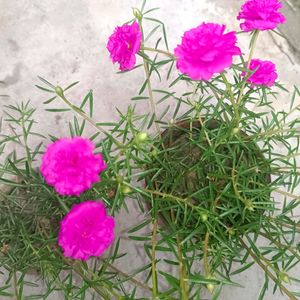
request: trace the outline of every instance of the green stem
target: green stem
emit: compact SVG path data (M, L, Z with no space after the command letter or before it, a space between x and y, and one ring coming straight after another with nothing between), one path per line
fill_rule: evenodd
M158 49L147 47L143 47L145 46L141 47L141 50L146 51L156 52L162 54L163 54L173 59L176 59L174 55L168 51Z
M92 282L91 281L90 278L87 277L79 266L79 268L75 267L77 266L70 265L75 272L84 280L88 283ZM96 286L95 286L91 284L92 288L105 300L109 300L111 299L108 294L104 292L100 287ZM115 299L122 299L121 296L114 295L116 294L114 293L111 294L117 298Z
M268 269L261 261L251 250L245 243L242 239L239 239L242 245L254 260L264 271L268 276L270 278L274 281L274 283L278 285L283 292L287 295L290 300L297 300L297 298L284 286L282 284Z
M254 35L252 43L249 54L247 64L247 70L248 70L245 76L245 78L240 90L239 96L237 102L238 107L243 97L243 93L246 85L246 79L248 76L250 72L249 68L254 52L257 41L259 35L259 31L257 29L254 33Z
M216 91L214 86L208 82L207 83L207 84L210 89L214 95L220 105L222 105L223 100L225 95L218 95L217 91ZM226 110L224 110L223 115L224 113L224 118L227 123L229 123L229 118L226 112Z
M210 272L210 268L208 260L208 254L209 238L209 233L207 230L205 237L204 244L204 248L203 252L204 252L203 256L204 264L205 274L206 276L210 276L211 275Z
M294 131L296 133L300 133L300 127L296 127L298 128L289 128L274 130L268 130L264 132L255 134L251 135L253 136L248 136L247 138L252 140L253 138L260 137L266 137L264 136L270 137L275 134L286 133L284 132Z
M16 300L22 300L18 292L17 284L17 280L16 271L14 271L13 274L13 282L14 292Z
M189 292L187 278L186 273L186 269L182 251L182 246L179 234L177 232L176 236L178 253L179 267L179 274L180 288L180 292L181 298L179 299L185 300L189 300ZM171 217L173 222L175 222L175 218L173 209L171 209Z
M89 123L99 132L104 134L115 143L118 147L119 148L124 148L124 145L111 136L104 128L98 125L97 124L94 120L89 117L78 107L72 104L65 96L62 89L60 87L56 87L56 89L55 90L57 95L62 99L64 103L68 106L74 111L78 114L85 120Z
M300 256L297 252L297 249L288 245L286 245L276 241L276 240L272 238L266 234L262 232L259 233L259 234L270 241L271 242L275 244L279 249L287 249L289 251L300 261Z
M221 76L223 80L226 87L226 89L229 94L229 99L232 105L234 112L235 122L235 126L238 127L239 127L240 118L239 113L239 107L238 102L235 102L235 98L233 93L232 91L232 87L230 83L228 81L224 73L221 73Z
M110 286L106 286L106 285L105 281L101 280L103 287L95 286L97 285L92 284L92 279L95 274L98 278L98 275L94 273L91 274L90 270L87 270L84 266L82 262L77 262L73 263L70 259L66 258L61 252L57 245L53 245L53 247L50 243L47 247L50 252L56 252L65 262L67 264L85 281L90 284L90 287L99 295L105 300L112 300L111 296L112 295L116 298L113 298L117 300L122 300L123 298L115 292L114 292ZM41 228L41 234L45 236L48 240L49 239L49 235L48 234L44 228ZM106 294L108 293L103 290L106 289L111 295Z
M123 272L113 265L109 263L106 265L112 270L118 273L119 276L124 277L124 279L128 279L128 281L129 281L145 290L146 291L152 291L152 289L147 285L139 281L130 275ZM102 260L101 257L100 260Z
M145 58L143 58L144 71L145 71L147 83L147 87L149 96L150 106L151 110L154 115L155 120L154 121L156 129L157 132L159 136L161 135L161 131L159 126L157 122L158 119L157 118L156 109L153 94L152 87L150 79L150 73L148 64Z
M202 126L204 125L202 119L200 115L198 119L200 124L202 128L204 128L204 133L207 141L210 147L212 147L212 143L207 132L205 128Z
M70 209L69 208L62 199L58 196L56 198L59 203L63 209L65 213L68 213Z
M299 104L296 106L284 115L278 122L279 124L287 119L287 117L291 115L292 114L297 111L298 112L300 108L300 104Z
M277 189L275 190L274 191L288 197L292 198L297 201L300 201L300 196L295 195L291 193L283 191Z
M266 218L270 220L270 221L285 227L296 231L296 232L300 233L300 225L299 223L295 223L295 221L293 225L285 223L286 222L282 222L282 221L275 218L269 217Z
M70 209L69 208L61 198L56 194L55 193L55 197L57 201L58 201L60 205L63 209L65 213L68 213ZM52 195L51 191L49 190L48 186L47 186L44 184L42 185L45 190L47 191L48 195Z
M242 196L239 190L238 189L238 184L236 179L237 175L235 173L235 168L233 168L232 171L232 183L234 191L236 196L245 206L247 208L250 210L253 210L253 208L251 200L245 199Z
M152 294L155 299L158 295L158 287L157 280L156 261L156 247L157 229L157 222L156 218L153 222L152 241L152 249L151 253L152 257L152 266L151 270L152 274Z
M30 171L32 168L32 161L31 156L30 149L28 145L28 137L27 139L28 134L26 129L25 127L25 123L24 116L22 113L21 122L22 130L23 134L24 144L26 152L27 160L29 168Z
M165 199L165 198L169 198L173 200L174 201L179 202L190 207L195 210L199 212L199 214L203 213L209 213L208 211L204 209L199 206L193 205L186 197L185 199L177 197L171 194L164 193L157 191L155 191L147 189L143 189L144 192L159 196L160 196Z
M156 129L157 132L160 137L161 135L161 131L159 126L157 122L158 118L157 120L156 108L153 95L152 87L150 77L150 72L148 63L143 55L143 62L144 70L146 77L148 93L149 96L150 108L154 117L154 121ZM142 31L143 37L143 43L144 41L144 33L143 29L142 18L138 20L139 22L140 30ZM141 51L143 54L145 48L144 46L142 46ZM153 50L153 48L148 48L146 47L146 49L151 50L149 49Z

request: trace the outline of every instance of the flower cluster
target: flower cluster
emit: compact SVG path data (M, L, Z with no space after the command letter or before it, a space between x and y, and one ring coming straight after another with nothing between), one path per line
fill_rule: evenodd
M53 143L48 145L47 149L42 158L42 163L40 167L40 171L47 183L55 188L56 192L61 195L74 196L78 196L83 192L92 187L92 185L100 180L99 173L107 168L101 154L94 154L95 145L89 140L78 136L73 138L62 138ZM86 260L91 256L99 256L112 242L114 238L114 221L112 217L106 216L105 208L102 202L86 201L72 207L61 223L58 241L64 251L64 255L76 259Z
M101 154L94 154L95 146L90 140L79 137L63 138L49 145L43 156L40 170L47 184L53 187L58 194L65 196L78 196L89 189L100 180L99 174L107 168ZM176 59L177 69L182 73L188 76L193 80L210 80L215 74L219 74L232 65L234 57L241 55L241 51L237 44L237 37L234 31L226 32L226 25L204 22L197 27L185 32L179 45L175 49L173 54L167 53ZM90 256L99 256L110 246L114 239L114 219L106 214L105 205L100 201L86 201L73 206L61 222L58 241L64 252L65 256L75 259L87 260ZM113 63L119 63L120 71L132 70L136 63L136 56L139 52L143 43L143 36L139 23L135 22L118 27L108 39L107 48ZM242 31L272 30L279 24L285 22L285 17L278 11L283 5L277 0L247 0L236 19L243 20L241 27ZM247 71L240 73L252 86L260 86L271 87L277 78L276 67L272 62L258 59L249 59ZM140 22L142 17L140 13L135 15ZM140 136L144 141L148 136Z
M180 72L187 75L193 80L209 80L216 74L221 73L233 64L233 57L241 54L240 48L236 45L237 41L236 33L232 31L225 34L225 25L210 23L202 23L201 25L185 32L182 38L181 44L176 47L174 51L174 55L177 61L177 67ZM266 30L275 29L277 25L285 22L285 17L278 10L283 6L279 0L247 0L242 6L237 19L245 21L241 25L242 31ZM136 62L136 55L140 49L142 41L142 34L138 25L135 21L132 25L125 25L116 28L114 33L110 36L107 47L111 55L112 62L120 62L120 71L129 70L133 68ZM260 62L259 74L253 75L247 81L253 85L260 85L268 87L273 85L277 77L275 66L271 68L270 63ZM263 74L271 69L271 73L267 78L263 79ZM250 65L250 71L254 65L257 60Z

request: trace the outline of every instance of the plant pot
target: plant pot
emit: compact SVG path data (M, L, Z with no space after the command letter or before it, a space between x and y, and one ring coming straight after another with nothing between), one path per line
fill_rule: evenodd
M269 185L271 181L270 172L270 166L257 144L251 141L245 132L241 132L237 135L232 135L230 124L213 119L208 121L202 120L185 120L176 123L161 134L163 143L157 144L152 164L149 169L158 169L145 179L147 187L158 191L162 194L173 196L157 197L156 205L160 215L164 222L170 225L175 222L188 233L196 227L203 226L203 235L207 232L203 222L214 218L214 226L224 227L224 231L244 233L253 231L267 209L273 210L273 202L271 202ZM184 200L175 202L177 197ZM185 200L189 205L183 204Z

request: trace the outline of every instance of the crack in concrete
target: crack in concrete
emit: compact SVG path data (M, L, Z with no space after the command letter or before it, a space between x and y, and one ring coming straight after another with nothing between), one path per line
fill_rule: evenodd
M279 50L282 53L288 58L290 62L294 65L296 64L295 62L289 54L290 53L287 53L284 49L281 44L279 44L272 33L272 32L268 31L270 32L268 32L272 40L275 45ZM286 39L289 45L290 46L291 46L288 39Z

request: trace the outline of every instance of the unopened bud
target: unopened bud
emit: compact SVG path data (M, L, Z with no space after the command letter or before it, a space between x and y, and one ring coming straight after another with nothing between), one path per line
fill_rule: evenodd
M142 132L138 133L136 137L136 141L139 143L145 142L147 140L148 136L149 135L145 132Z
M204 213L203 213L200 215L202 222L206 222L208 219L208 215Z
M55 87L55 91L58 96L62 97L64 94L63 90L60 86L56 86L58 87Z
M284 282L290 284L290 280L289 276L285 273L283 273L280 275L280 279Z
M143 14L142 13L139 9L135 8L132 8L134 17L138 20L141 20L143 18Z
M254 211L254 209L253 204L251 200L247 200L245 204L247 210L248 209L250 211Z
M215 286L212 284L210 283L206 285L207 288L210 293L213 293Z
M215 289L215 285L212 283L207 283L206 286L209 292L212 293L213 293L214 289ZM208 275L207 278L209 280L215 279L216 278L212 275Z
M228 230L228 234L232 236L234 236L236 232L235 231L233 228L229 228Z
M158 151L159 150L155 149L153 150L152 150L150 154L151 154L152 157L156 157L158 155Z
M128 194L132 192L131 188L125 185L123 186L122 187L122 193L124 194Z
M240 129L237 127L236 127L234 128L233 128L232 132L235 136L236 135L240 132Z

